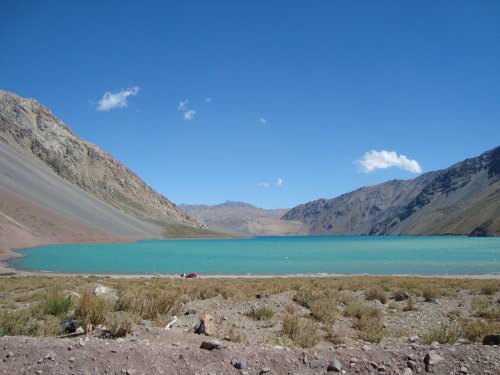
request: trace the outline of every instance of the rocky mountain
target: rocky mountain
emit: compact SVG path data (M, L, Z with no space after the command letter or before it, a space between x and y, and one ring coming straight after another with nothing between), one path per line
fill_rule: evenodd
M378 185L362 188L332 199L321 199L297 206L286 213L282 218L288 220L300 221L307 225L311 234L410 235L439 235L443 234L478 235L500 235L500 180L499 176L500 162L500 146L475 158L468 159L443 170L427 173L410 180L393 180Z
M46 108L33 99L26 99L4 91L0 91L0 150L2 154L0 188L15 194L30 204L39 205L51 210L60 215L74 219L85 225L117 236L150 238L156 236L184 236L209 234L203 226L150 187L139 177L120 162L104 151L74 134L71 129L58 119Z
M248 203L242 202L227 201L217 205L178 205L179 208L214 231L246 236L263 235L295 235L307 233L305 226L302 222L281 220L279 219L288 211L285 209L266 209L258 208Z
M500 235L500 146L477 157L468 159L458 163L440 172L430 183L425 186L419 194L406 205L398 209L396 213L373 227L370 234L399 234L418 235L429 234Z

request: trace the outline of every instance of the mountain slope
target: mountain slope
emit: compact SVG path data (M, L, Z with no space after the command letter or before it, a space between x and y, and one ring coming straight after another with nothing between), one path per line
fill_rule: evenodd
M174 236L177 232L188 233L191 229L195 232L203 232L203 226L178 209L174 204L148 186L136 175L113 157L96 146L79 138L47 109L32 99L26 99L4 91L0 91L0 140L8 144L36 162L47 167L63 179L120 211L136 218L144 224L151 223ZM145 231L144 235L149 236L151 232Z
M400 209L394 216L378 224L372 228L372 234L407 234L411 235L434 234L451 234L500 235L500 146L477 157L468 159L456 164L445 170L423 189L421 193L405 206Z
M398 208L407 204L420 193L424 186L433 179L436 173L427 173L413 180L393 180L374 186L364 187L332 199L321 199L303 204L289 210L282 218L286 220L299 220L307 225L311 234L367 234L375 223L382 221Z
M413 235L469 234L478 235L500 235L500 146L475 158L468 159L443 170L427 173L410 180L395 180L373 186L362 188L330 200L320 199L293 208L283 216L283 220L298 220L309 226L311 234Z
M307 233L305 226L301 222L280 220L280 217L287 211L282 209L277 209L271 210L258 208L248 203L240 202L227 201L221 204L209 206L210 205L179 205L178 207L197 220L205 224L208 228L213 230L236 235L294 235Z

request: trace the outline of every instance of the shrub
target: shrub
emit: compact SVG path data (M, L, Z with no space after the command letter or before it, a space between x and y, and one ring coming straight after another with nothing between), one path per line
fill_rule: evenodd
M52 289L54 290L49 291L46 297L41 303L41 310L44 315L48 315L59 316L65 313L67 313L71 306L72 301L70 296L66 296L57 289Z
M143 319L150 320L161 320L166 316L176 312L179 308L179 292L162 290L159 285L155 285L150 289L144 290L139 293L131 291L126 291L120 294L120 297L117 304L117 309L134 313L138 315Z
M228 330L227 336L227 340L231 341L232 342L243 342L246 338L246 336L244 332L237 329L237 328L233 323Z
M335 345L339 345L345 343L345 335L344 335L337 331L332 328L329 328L325 337L325 340Z
M498 283L494 282L492 282L482 286L480 290L480 293L484 295L493 295L497 292L498 288Z
M367 300L371 300L369 301L378 300L383 304L387 303L387 295L382 290L375 288L370 288L365 294L366 301Z
M337 312L336 301L331 299L326 298L322 298L315 301L311 304L310 308L311 314L315 319L324 323L324 324L331 325L334 323L337 317Z
M462 319L460 322L461 327L464 337L473 342L481 342L485 335L497 333L500 328L500 326L497 324L483 320L475 319Z
M500 315L500 308L496 306L492 305L492 304L487 298L481 297L474 297L471 302L471 308L475 316L480 317L486 319L493 320L497 319Z
M39 331L38 334L44 336L56 336L59 332L60 320L56 317L52 315L46 315L40 323L39 327Z
M269 320L274 316L274 312L271 308L267 307L262 307L258 308L254 308L251 313L251 316L258 321Z
M27 310L17 311L10 312L4 311L0 317L0 336L8 335L11 336L17 336L21 335L26 336L38 336L40 333L40 326L37 320L33 318L31 312Z
M441 344L453 344L460 338L462 333L460 325L454 321L447 321L436 325L430 328L429 331L424 334L421 339L421 343L426 344L430 344L435 341L439 342Z
M423 290L422 295L423 297L426 302L434 302L437 297L437 293L435 289L433 288L427 287Z
M308 289L301 289L294 295L294 301L305 307L310 309L312 316L317 320L327 324L332 324L335 322L337 315L337 296L330 292L313 291Z
M104 323L106 314L110 309L109 304L103 299L99 297L94 295L90 289L86 289L81 296L79 300L76 308L75 315L85 324L85 328L88 329L92 325L96 325Z
M123 311L116 312L110 312L106 314L105 321L105 325L110 337L123 337L131 333L134 326L134 320L131 314Z
M397 289L399 290L394 291L392 295L393 299L396 301L402 301L408 298L409 298L409 293L402 289Z
M385 330L382 322L380 310L374 307L364 305L355 303L352 303L345 308L344 315L353 319L353 326L358 332L359 337L364 340L377 343L381 341L385 334Z
M308 319L302 319L295 315L288 314L284 316L283 325L283 333L290 338L293 342L301 347L305 348L309 348L315 346L320 340L316 323Z
M299 335L300 329L300 319L297 315L293 314L286 314L283 320L283 327L282 329L284 334L293 340L293 338Z
M319 298L317 292L314 292L308 289L299 289L301 290L297 291L294 297L294 301L303 306L304 307L309 308L313 302L317 300Z
M412 297L413 296L409 296L409 298L407 300L406 306L404 307L404 311L411 311L415 310L414 301Z

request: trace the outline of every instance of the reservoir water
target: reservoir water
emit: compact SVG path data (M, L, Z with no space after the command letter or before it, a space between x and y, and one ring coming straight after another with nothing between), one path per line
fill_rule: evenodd
M454 274L459 275L500 273L500 238L442 237L379 237L357 236L319 236L315 237L261 237L241 239L196 239L140 241L132 243L51 245L17 251L24 256L10 261L13 266L20 269L54 272L105 274L176 274L184 272L195 272L201 274L254 274L258 275L307 274Z

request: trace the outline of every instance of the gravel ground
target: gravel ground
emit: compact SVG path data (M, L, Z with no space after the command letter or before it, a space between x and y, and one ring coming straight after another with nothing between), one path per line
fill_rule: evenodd
M336 361L341 373L354 374L399 374L426 373L424 359L429 352L439 361L428 369L436 374L500 374L500 352L498 348L480 345L464 345L444 346L434 350L426 346L406 345L395 348L370 347L351 349L344 348L304 349L278 348L222 342L222 348L210 350L200 349L201 341L214 341L202 336L192 336L187 340L181 335L175 333L164 337L150 340L133 339L123 341L95 339L64 339L13 337L4 337L0 339L0 354L2 361L0 367L0 374L241 374L259 374L269 370L269 374L326 374L331 362ZM415 357L416 371L409 372L407 356ZM234 365L238 361L244 369L237 369Z

